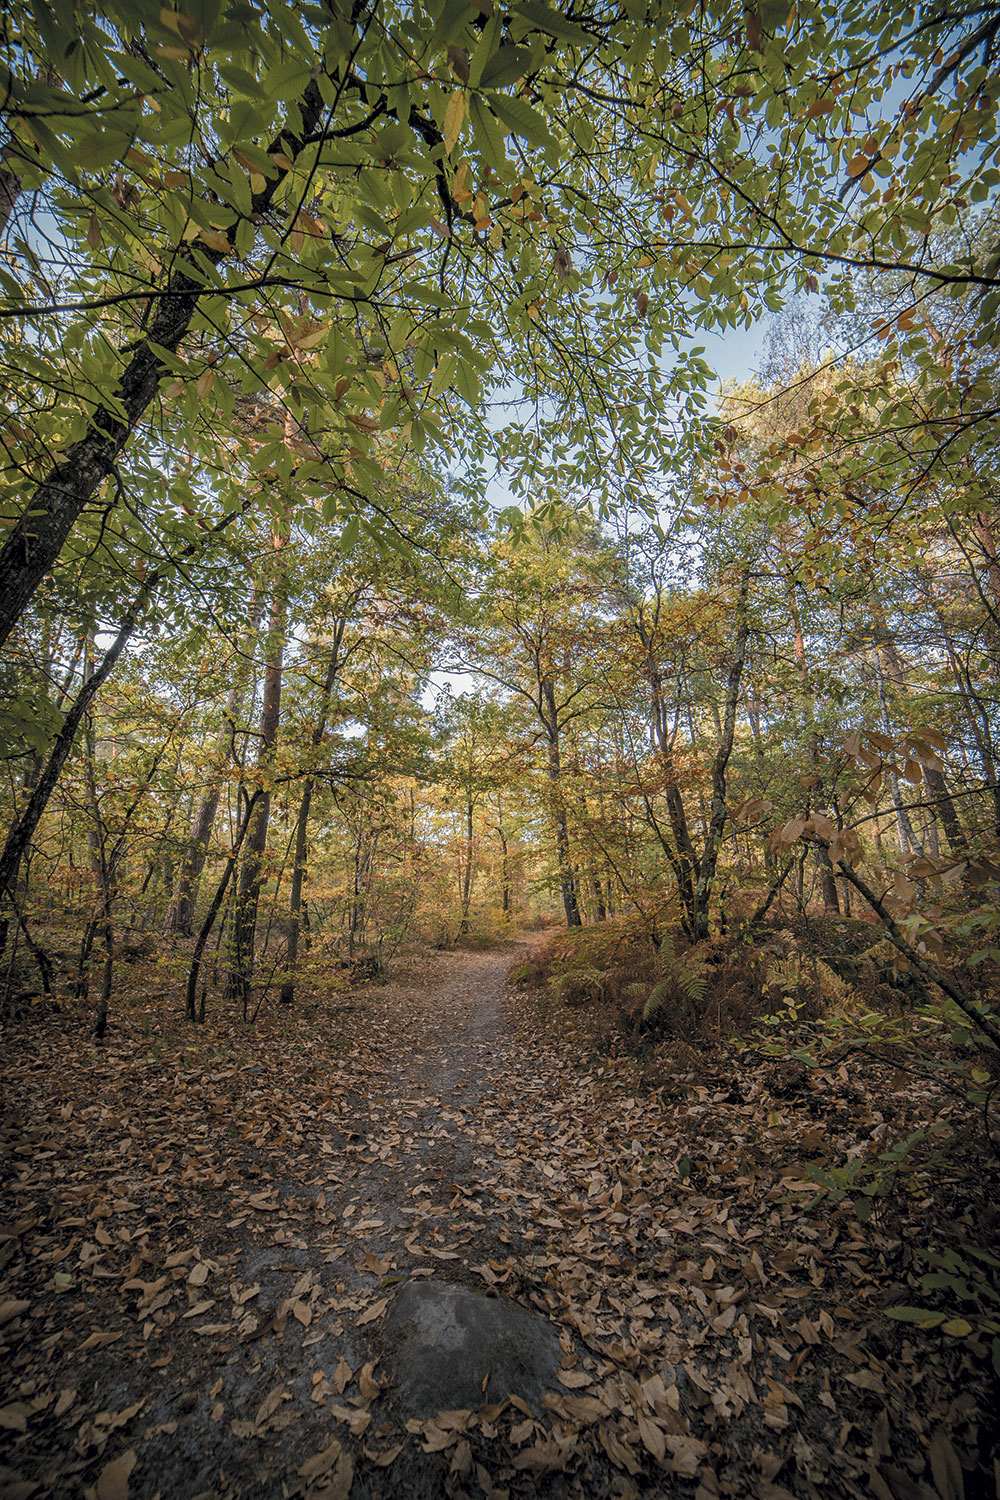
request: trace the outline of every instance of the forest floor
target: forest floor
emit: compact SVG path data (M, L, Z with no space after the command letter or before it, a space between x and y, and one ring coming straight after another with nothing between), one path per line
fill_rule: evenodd
M996 1393L982 1344L888 1321L884 1308L914 1299L914 1254L943 1214L953 1238L996 1239L996 1177L944 1181L861 1224L849 1204L819 1199L803 1165L894 1140L927 1113L926 1092L901 1075L811 1071L724 1053L695 1062L689 1054L657 1075L609 1045L583 1012L545 1006L505 982L523 944L482 953L423 953L397 963L390 983L344 994L314 981L292 1013L268 1009L250 1029L217 1009L200 1029L169 1015L140 974L101 1045L78 1008L34 1009L7 1030L5 1066L3 1285L0 1295L0 1497L193 1500L230 1497L530 1496L874 1496L878 1500L995 1495ZM486 1388L480 1406L404 1423L382 1331L387 1306L406 1280L431 1279L510 1299L547 1316L562 1335L563 1365L542 1417Z

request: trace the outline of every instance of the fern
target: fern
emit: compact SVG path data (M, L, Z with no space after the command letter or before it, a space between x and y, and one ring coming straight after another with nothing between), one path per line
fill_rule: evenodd
M674 988L671 980L663 980L658 983L648 995L642 1010L642 1022L649 1022L655 1015L666 1001L671 998Z
M835 1013L848 1013L857 1007L858 999L854 988L822 960L817 958L810 963L804 962L801 953L794 951L776 960L770 965L762 987L764 994L775 990L792 1000L794 1008L814 995Z
M710 966L697 954L697 946L682 954L677 953L672 935L667 932L660 945L660 966L663 977L649 993L642 1010L642 1022L650 1022L671 1000L682 1013L697 1013L705 999Z

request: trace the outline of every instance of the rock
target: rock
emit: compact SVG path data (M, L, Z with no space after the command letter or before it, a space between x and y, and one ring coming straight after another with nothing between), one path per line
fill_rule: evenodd
M384 1328L387 1364L395 1369L398 1388L393 1399L401 1415L423 1419L442 1409L476 1409L485 1402L500 1402L514 1393L540 1414L542 1394L554 1387L562 1353L556 1329L544 1318L505 1300L485 1297L456 1286L433 1282L410 1282L400 1291L387 1311Z

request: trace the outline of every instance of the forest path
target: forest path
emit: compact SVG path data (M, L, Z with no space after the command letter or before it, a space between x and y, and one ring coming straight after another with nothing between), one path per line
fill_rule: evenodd
M802 1163L820 1153L839 1158L872 1133L873 1103L845 1076L735 1063L677 1071L661 1088L639 1088L634 1062L607 1054L589 1017L511 989L505 977L526 946L476 953L423 953L396 964L391 982L344 995L315 954L294 1010L266 1009L253 1029L221 1007L195 1030L134 983L104 1046L94 1043L84 1011L34 1012L6 1038L4 1142L9 1164L1 1319L0 1500L232 1500L236 1497L383 1500L393 1497L614 1497L674 1495L696 1481L698 1499L870 1496L872 1463L927 1453L929 1443L993 1441L972 1386L956 1405L948 1363L879 1315L896 1243L814 1196ZM384 1322L399 1288L427 1281L502 1297L548 1319L560 1336L565 1359L542 1419L486 1390L481 1406L404 1424ZM919 1107L881 1083L880 1110ZM162 996L163 972L148 974L149 990Z

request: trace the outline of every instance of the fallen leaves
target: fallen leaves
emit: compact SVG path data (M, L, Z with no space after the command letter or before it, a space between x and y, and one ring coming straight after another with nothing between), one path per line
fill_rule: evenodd
M598 1464L645 1488L691 1480L700 1500L751 1492L763 1500L827 1464L864 1494L872 1461L892 1500L903 1468L950 1500L970 1459L962 1425L977 1410L974 1380L957 1405L923 1329L880 1321L884 1242L843 1207L816 1204L804 1163L844 1159L885 1127L873 1092L831 1071L774 1079L740 1059L678 1073L668 1088L639 1091L624 1062L594 1055L579 1034L557 1039L528 1013L506 1030L491 1006L470 1029L465 989L380 992L342 1022L349 1048L329 1049L321 1027L297 1053L306 1018L282 1017L289 1036L227 1039L226 1059L209 1056L123 1104L121 1067L139 1068L150 1043L123 1023L119 1060L83 1046L75 1098L30 1104L18 1127L18 1219L9 1227L11 1296L0 1304L0 1356L12 1373L0 1419L6 1443L37 1465L44 1449L78 1465L79 1484L128 1495L130 1453L148 1474L156 1443L174 1443L181 1422L247 1486L274 1460L260 1438L308 1433L286 1482L312 1497L348 1496L356 1468L390 1469L403 1452L489 1495L539 1492L554 1471L573 1478ZM417 1276L466 1279L546 1314L561 1331L565 1358L539 1413L518 1400L436 1413L398 1441L385 1417L390 1392L379 1364L381 1322L397 1281ZM139 1400L117 1412L98 1411L89 1396L98 1375L126 1371L139 1397L171 1390L185 1398L153 1418ZM892 1359L876 1357L875 1329L903 1352L902 1368L921 1379L921 1403L913 1403ZM41 1050L47 1077L65 1079L76 1065L54 1033ZM873 1458L865 1451L872 1407L891 1413ZM448 957L443 972L475 974L494 959ZM750 1468L744 1490L726 1455L742 1444Z
M103 1467L97 1481L96 1490L97 1500L128 1500L129 1492L129 1478L136 1466L137 1460L137 1453L131 1449Z
M355 1320L358 1327L372 1323L382 1316L388 1305L390 1298L382 1298L372 1304Z
M296 1472L311 1487L309 1493L324 1500L348 1500L354 1476L354 1460L337 1439L333 1439L326 1447L302 1464Z

